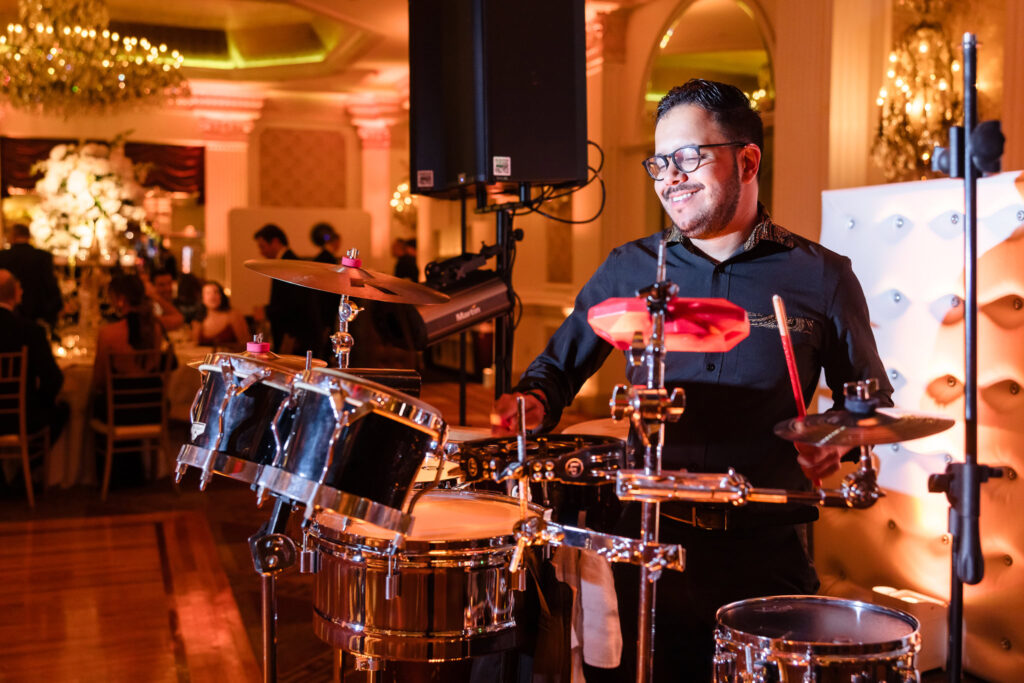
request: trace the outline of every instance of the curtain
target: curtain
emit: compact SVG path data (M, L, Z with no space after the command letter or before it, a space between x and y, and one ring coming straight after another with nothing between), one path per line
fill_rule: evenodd
M172 192L196 193L200 204L205 202L205 178L204 147L128 142L125 146L125 155L136 164L146 164L149 170L144 185L157 187ZM78 142L71 139L21 139L0 137L0 197L10 196L10 187L32 190L39 177L32 174L31 169L35 163L48 157L51 149L56 145ZM95 140L100 143L109 144L102 140Z

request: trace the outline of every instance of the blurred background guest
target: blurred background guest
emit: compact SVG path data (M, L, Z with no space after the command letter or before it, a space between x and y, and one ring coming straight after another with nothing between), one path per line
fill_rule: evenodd
M416 258L416 238L408 239L396 238L392 245L392 254L396 259L394 276L409 279L415 282L419 281L419 271Z
M319 332L322 328L319 309L312 290L272 278L269 304L264 307L257 307L254 313L257 320L266 319L270 323L274 352L282 354L305 354L307 350L317 350ZM253 235L262 258L273 259L297 260L298 256L288 247L288 238L282 229L274 224L266 224Z
M174 305L175 294L174 289L174 275L168 270L156 269L149 273L149 280L143 280L146 295L151 299L155 314L165 330L174 330L185 324L185 317Z
M59 437L69 417L69 405L65 402L57 402L57 396L63 384L63 374L54 359L45 331L38 323L19 314L15 310L22 296L22 289L17 277L6 269L0 269L0 352L20 351L23 346L28 348L26 399L26 416L27 428L30 433L38 431L45 426L49 426L51 443ZM18 426L13 415L5 415L0 420L0 434L18 433Z
M249 337L249 331L244 317L239 311L232 309L222 286L217 281L207 281L202 288L202 307L200 315L192 323L192 337L196 344L241 350Z
M146 296L146 286L137 274L117 274L112 278L107 290L110 303L117 320L99 327L92 383L92 393L97 396L104 395L112 354L169 347L164 328L155 312L153 302ZM97 408L105 408L105 400L96 401Z
M338 309L340 302L340 295L327 292L314 292L320 317L320 331L318 337L316 351L318 357L328 360L333 358L330 337L336 326ZM311 231L310 238L314 246L320 247L320 252L312 259L317 262L339 265L342 254L342 245L341 238L330 224L321 222L314 225Z
M173 305L183 316L187 325L198 319L203 309L202 293L203 287L203 281L191 273L181 273L178 278L176 295L173 301Z
M0 267L10 271L20 282L23 294L18 313L29 319L41 321L48 325L51 331L55 328L58 316L62 308L62 298L55 274L52 255L48 252L34 247L30 244L30 232L28 226L18 222L10 228L10 249L0 250Z

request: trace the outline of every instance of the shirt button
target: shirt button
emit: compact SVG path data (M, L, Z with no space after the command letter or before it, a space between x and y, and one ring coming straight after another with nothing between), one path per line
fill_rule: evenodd
M706 366L707 371L712 372L716 369L716 367L714 363L708 363Z

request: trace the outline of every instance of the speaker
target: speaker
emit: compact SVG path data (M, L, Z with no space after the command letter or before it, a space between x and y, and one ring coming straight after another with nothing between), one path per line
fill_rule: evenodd
M587 179L586 68L584 0L409 0L411 185L414 193L455 198L479 185L515 186L521 182L536 185L582 185Z

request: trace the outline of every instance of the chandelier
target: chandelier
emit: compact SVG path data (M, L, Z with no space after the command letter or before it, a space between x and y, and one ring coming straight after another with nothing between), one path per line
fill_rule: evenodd
M888 57L885 85L880 89L876 102L880 109L880 121L872 152L874 160L883 170L889 181L927 177L930 172L930 159L935 146L947 144L948 128L960 117L961 100L956 87L956 78L960 65L954 57L953 47L942 24L929 17L946 9L947 0L901 0L900 4L906 6L917 15L916 20L899 38Z
M109 29L108 10L102 0L19 0L19 22L6 25L6 34L0 34L0 93L12 106L38 113L56 114L65 117L80 113L104 113L122 105L153 104L188 95L188 86L180 72L183 56L165 45L152 45L145 37L123 36Z

